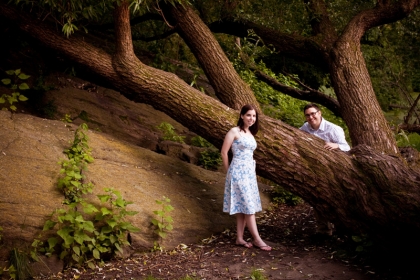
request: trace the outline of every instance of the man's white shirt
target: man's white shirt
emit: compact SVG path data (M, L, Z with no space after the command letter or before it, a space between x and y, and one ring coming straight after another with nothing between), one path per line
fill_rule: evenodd
M349 151L350 147L347 142L345 138L344 130L339 126L332 123L322 118L319 128L317 130L313 129L309 123L305 122L303 126L300 129L316 136L322 139L327 142L336 143L339 145L339 149L343 151Z

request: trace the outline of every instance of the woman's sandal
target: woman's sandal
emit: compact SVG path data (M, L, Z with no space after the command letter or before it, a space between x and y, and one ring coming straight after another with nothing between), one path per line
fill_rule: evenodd
M272 249L272 247L268 246L269 245L258 246L254 244L253 245L253 246L263 251L271 251Z

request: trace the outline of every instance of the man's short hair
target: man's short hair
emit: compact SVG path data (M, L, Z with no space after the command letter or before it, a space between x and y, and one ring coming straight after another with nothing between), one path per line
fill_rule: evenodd
M303 112L304 112L308 109L310 108L314 108L318 111L320 111L320 109L317 104L313 103L310 103L304 106L306 107L303 108Z

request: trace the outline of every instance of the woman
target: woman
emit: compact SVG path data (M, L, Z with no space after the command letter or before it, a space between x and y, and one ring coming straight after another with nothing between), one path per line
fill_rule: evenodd
M253 246L269 252L272 248L265 243L259 235L256 222L255 213L262 210L255 170L255 162L253 158L253 152L257 145L254 136L258 131L258 113L254 106L250 105L244 105L241 110L237 126L233 128L226 134L222 148L221 153L224 168L227 173L225 184L223 211L228 213L236 215L237 231L236 245L248 248ZM244 233L246 225L253 238L253 243L244 241ZM232 147L233 159L229 166L228 152Z

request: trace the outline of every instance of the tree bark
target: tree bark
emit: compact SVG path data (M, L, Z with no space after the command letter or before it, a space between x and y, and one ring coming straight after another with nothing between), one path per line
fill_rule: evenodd
M359 233L368 233L371 237L394 243L398 241L406 241L417 242L420 231L420 170L411 168L399 158L381 153L365 145L360 145L352 150L350 155L340 151L329 151L323 149L324 142L318 138L291 127L279 121L260 115L261 129L256 138L258 145L255 155L258 174L282 185L308 202L333 222ZM110 55L86 42L83 37L75 36L68 40L43 23L28 16L0 2L0 15L15 23L24 31L49 47L66 55L73 60L84 65L91 71L106 79L118 90L133 101L146 103L167 114L220 148L227 131L236 124L240 113L191 87L175 75L145 65L131 54L128 12L124 5L117 8L115 12L117 40L122 40L114 56ZM397 241L395 236L405 236Z
M215 94L221 102L232 108L239 110L245 104L254 104L260 112L259 105L250 87L240 77L223 51L212 33L206 25L201 20L190 6L183 6L178 4L174 6L167 4L166 8L170 10L170 14L176 22L176 28L178 33L184 40L194 54L205 73L210 83L215 90Z

